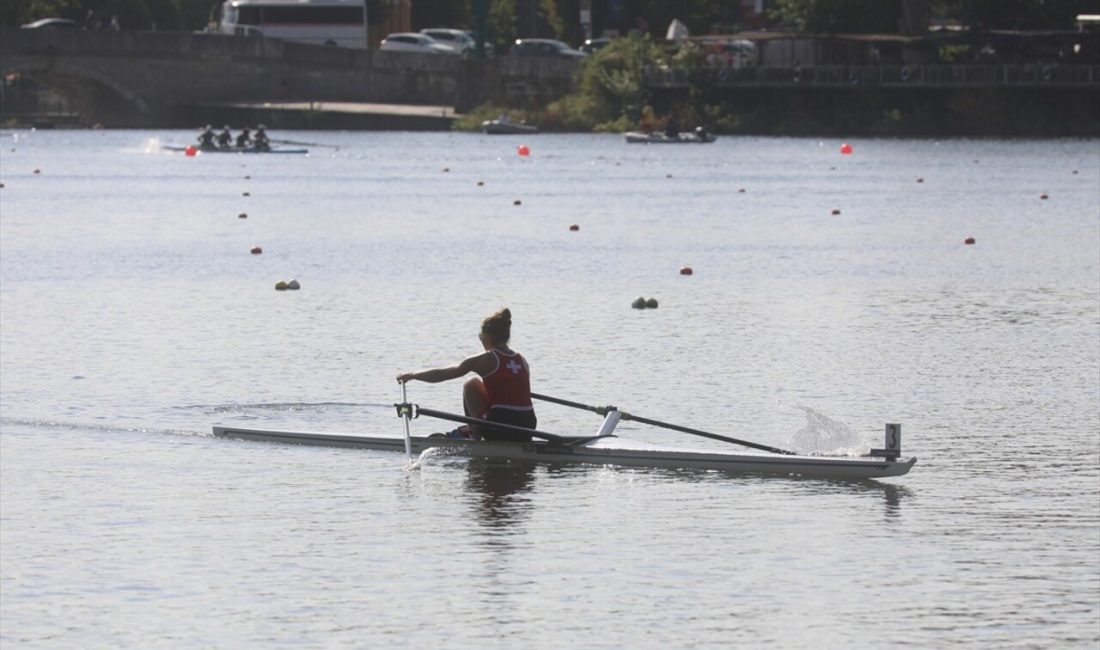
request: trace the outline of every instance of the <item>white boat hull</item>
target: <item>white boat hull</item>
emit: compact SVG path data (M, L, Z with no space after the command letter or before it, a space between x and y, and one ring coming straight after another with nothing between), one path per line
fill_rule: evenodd
M656 144L704 144L716 142L716 136L712 134L706 134L703 138L692 132L681 133L675 136L669 136L663 133L628 132L623 135L627 143Z
M411 437L412 451L418 453L430 448L439 448L455 455L545 462L683 469L716 470L735 473L790 476L851 480L873 479L905 475L916 462L915 458L905 461L893 461L880 458L853 458L747 454L667 448L610 436L575 445L559 445L542 442L475 441L437 437ZM383 437L336 433L300 432L215 426L212 433L219 437L291 444L368 449L405 452L405 438L387 436Z

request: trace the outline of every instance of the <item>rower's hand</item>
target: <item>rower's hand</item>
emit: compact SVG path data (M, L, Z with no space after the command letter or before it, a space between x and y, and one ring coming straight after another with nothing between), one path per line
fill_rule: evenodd
M399 383L406 383L413 378L414 373L403 373L399 375L396 378Z

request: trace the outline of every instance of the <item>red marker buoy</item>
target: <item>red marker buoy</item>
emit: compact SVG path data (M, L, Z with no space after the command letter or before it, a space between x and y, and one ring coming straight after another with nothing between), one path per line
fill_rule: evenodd
M972 245L976 243L976 241L974 237L968 237L964 240L964 244L968 245Z
M189 157L193 157L197 155L198 150L194 145L189 145L184 151L185 155Z
M683 266L685 267L681 267L679 273L682 275L693 275L693 271L692 267L688 266Z
M832 215L840 215L841 213L840 209L833 209L831 212Z
M579 231L579 225L577 224L571 224L569 228L570 231Z
M1040 199L1042 200L1046 200L1049 198L1047 194L1045 193L1044 193L1040 195Z
M529 156L530 150L527 145L519 145L517 148L517 154L524 157Z
M250 254L257 255L262 254L263 250L260 246L253 246L250 250Z
M851 145L847 143L843 143L840 148L840 153L844 155L849 155L853 153L853 149Z

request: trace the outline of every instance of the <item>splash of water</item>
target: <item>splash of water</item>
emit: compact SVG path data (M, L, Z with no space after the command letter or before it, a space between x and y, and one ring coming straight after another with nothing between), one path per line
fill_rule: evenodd
M797 452L810 454L849 455L859 455L866 452L868 448L860 435L853 431L844 423L830 418L824 414L810 407L799 406L806 416L807 420L806 425L792 436L791 445Z

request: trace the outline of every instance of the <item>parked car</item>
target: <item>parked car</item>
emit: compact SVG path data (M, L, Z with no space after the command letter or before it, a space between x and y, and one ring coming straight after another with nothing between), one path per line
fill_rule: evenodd
M706 52L705 60L708 65L716 67L727 67L738 68L756 65L758 56L755 44L751 41L743 40L733 40L714 43L703 43Z
M517 39L511 51L512 55L519 56L550 57L577 59L587 57L586 53L571 48L562 41L550 39Z
M458 53L450 47L436 41L428 35L417 33L395 33L389 35L381 41L380 50L414 52L434 54L458 55Z
M45 18L29 23L21 25L21 29L84 29L81 24L69 19L59 18Z
M430 37L439 43L448 47L460 55L467 55L473 53L476 49L476 42L464 31L456 29L442 28L427 28L420 30L420 33Z
M607 38L597 38L593 39L588 39L577 49L587 54L592 54L610 44L611 39Z

